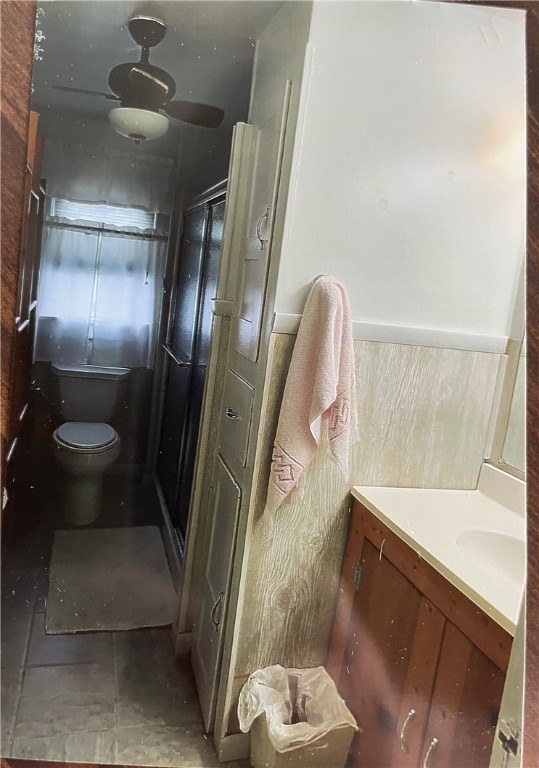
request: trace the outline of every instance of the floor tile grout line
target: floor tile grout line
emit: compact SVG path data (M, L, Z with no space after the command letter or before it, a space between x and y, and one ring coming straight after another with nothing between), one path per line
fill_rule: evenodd
M28 653L36 614L35 612L36 600L35 592L33 596L32 613L31 618L28 624L28 628L25 640L24 648L21 660L21 666L18 692L12 720L10 747L9 751L11 755L19 711L22 697L22 693L26 677Z
M114 682L114 704L115 724L114 731L113 754L114 764L117 764L118 760L118 740L117 736L118 730L119 706L118 708L119 700L119 693L118 672L117 665L118 653L116 632L112 631L113 664Z
M106 669L106 664L97 660L92 661L73 661L61 662L30 664L26 665L27 669L33 670L35 669L57 667L61 668L72 667L80 667L97 666Z
M114 728L99 728L95 730L74 730L57 732L53 734L33 736L20 736L13 739L13 741L25 741L41 739L49 739L57 737L62 737L83 735L92 734L106 733L114 731Z

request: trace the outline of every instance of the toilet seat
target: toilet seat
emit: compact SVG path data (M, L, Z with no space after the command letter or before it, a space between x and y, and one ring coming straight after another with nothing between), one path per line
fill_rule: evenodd
M109 424L94 422L77 422L73 421L64 423L55 431L54 436L55 440L64 447L69 450L85 452L100 452L108 449L119 440L118 434Z

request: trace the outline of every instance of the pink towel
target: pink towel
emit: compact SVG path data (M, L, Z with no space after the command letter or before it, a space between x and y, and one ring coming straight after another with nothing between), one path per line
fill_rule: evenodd
M355 394L355 374L351 319L348 299L344 286L333 278L325 276L317 279L310 291L301 320L286 382L273 451L266 507L266 512L274 512L297 484L300 477L313 458L320 440L322 424L327 423L329 442L332 455L348 479L349 472L349 452L351 443L357 436L357 416Z

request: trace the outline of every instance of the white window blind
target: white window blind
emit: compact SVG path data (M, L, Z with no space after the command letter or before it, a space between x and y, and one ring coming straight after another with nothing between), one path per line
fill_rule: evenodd
M52 198L50 212L51 216L72 220L81 220L118 228L135 228L143 230L154 229L156 224L155 214L142 209L96 203L76 202L64 199Z

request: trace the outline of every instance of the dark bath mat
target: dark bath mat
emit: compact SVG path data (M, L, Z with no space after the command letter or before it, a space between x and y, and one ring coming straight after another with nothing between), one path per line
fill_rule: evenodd
M46 612L46 633L55 634L102 630L111 631L168 625L172 623L175 613L177 599L171 578L159 527L141 527L56 531L51 557L49 587Z

